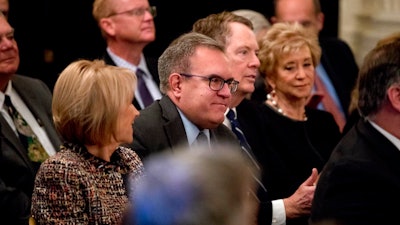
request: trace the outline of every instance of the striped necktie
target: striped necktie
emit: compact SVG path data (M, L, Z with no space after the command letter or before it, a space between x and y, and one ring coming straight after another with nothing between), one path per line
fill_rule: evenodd
M258 168L258 164L256 162L252 153L250 145L249 145L243 132L240 127L239 122L236 117L235 113L231 108L228 112L227 117L229 120L231 124L231 127L233 132L237 137L239 141L243 151L245 151L245 152Z
M236 136L240 142L241 148L245 154L248 158L253 164L256 169L261 170L260 165L259 167L258 162L252 152L250 145L249 145L243 132L240 127L239 121L238 121L234 110L230 109L226 115L230 122L232 131ZM254 177L256 181L265 192L266 188L258 178L254 176Z

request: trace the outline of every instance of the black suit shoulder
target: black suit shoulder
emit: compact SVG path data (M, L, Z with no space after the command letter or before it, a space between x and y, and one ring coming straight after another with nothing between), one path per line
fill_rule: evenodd
M261 103L252 100L244 99L236 108L238 121L239 121L241 128L248 142L252 149L251 149L254 155L262 154L265 150L268 142L268 136L266 133L266 126L265 126L260 108Z
M342 136L340 130L331 113L321 110L309 108L306 108L306 113L308 118L307 125L307 131L309 137L316 149L319 149L320 153L324 159L325 163L327 161L331 153L335 147L339 142Z
M398 191L400 188L400 151L384 136L374 128L366 121L360 120L343 138L335 149L320 176L315 194L311 212L311 224L332 219L338 220L342 224L390 224L397 219L398 210L393 205L398 203L400 199L400 195Z

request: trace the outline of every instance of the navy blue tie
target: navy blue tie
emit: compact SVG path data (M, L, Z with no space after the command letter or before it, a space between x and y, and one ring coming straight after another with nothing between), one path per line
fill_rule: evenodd
M246 139L243 132L240 127L239 123L236 117L235 113L231 108L228 112L227 117L229 120L230 121L232 130L239 140L240 142L240 144L244 150L251 151L251 148Z
M230 109L227 114L227 118L228 118L231 124L231 127L233 132L237 137L243 150L250 159L256 166L256 168L259 168L257 161L254 158L250 145L249 145L243 132L240 127L239 122L236 117L235 112L231 109Z
M240 143L241 147L245 154L250 160L254 165L256 169L260 170L258 163L253 154L250 146L248 143L244 134L240 127L239 121L237 120L235 112L231 109L230 109L226 115L230 122L233 133L236 135ZM256 181L260 186L260 187L266 191L266 189L259 179L258 180L255 176Z
M138 88L140 95L142 101L144 105L144 107L146 107L151 104L154 100L149 91L144 80L143 76L145 76L146 75L142 69L138 68L137 67L136 74L138 82Z

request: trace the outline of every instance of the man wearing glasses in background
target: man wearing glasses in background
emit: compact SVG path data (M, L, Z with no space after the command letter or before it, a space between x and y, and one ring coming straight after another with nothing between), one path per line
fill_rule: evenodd
M231 94L237 90L238 82L234 80L228 59L224 52L224 48L213 39L198 33L192 32L183 35L174 40L159 58L158 67L160 78L160 89L164 96L142 111L134 124L134 140L130 147L136 151L142 159L154 153L166 150L173 151L181 147L186 148L199 145L199 141L212 151L216 145L228 143L234 145L240 152L240 144L234 135L223 123L225 117L224 114L231 100ZM203 143L201 137L205 137Z
M95 0L93 4L93 16L97 22L103 36L106 42L107 48L103 59L109 64L127 68L135 71L138 78L138 86L133 103L137 109L142 109L146 107L155 100L161 98L161 94L159 90L159 80L157 68L157 59L149 58L144 56L143 50L147 45L155 40L155 27L153 19L156 15L156 10L155 6L150 6L148 0Z

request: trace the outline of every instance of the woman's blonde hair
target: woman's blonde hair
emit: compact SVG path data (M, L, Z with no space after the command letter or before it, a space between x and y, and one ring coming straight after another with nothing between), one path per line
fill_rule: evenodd
M109 143L114 136L116 131L118 115L122 107L133 100L136 87L136 76L131 70L124 68L108 65L102 60L78 60L68 65L61 73L55 85L53 93L52 110L55 127L66 141L79 144L98 144L103 145Z
M321 49L319 45L318 37L315 33L298 23L276 23L272 25L272 26L262 38L259 43L260 48L259 52L260 66L260 75L265 79L266 75L273 74L275 69L278 64L278 60L280 60L282 56L299 50L300 49L305 46L309 47L311 54L313 63L315 68L319 64L321 55Z

